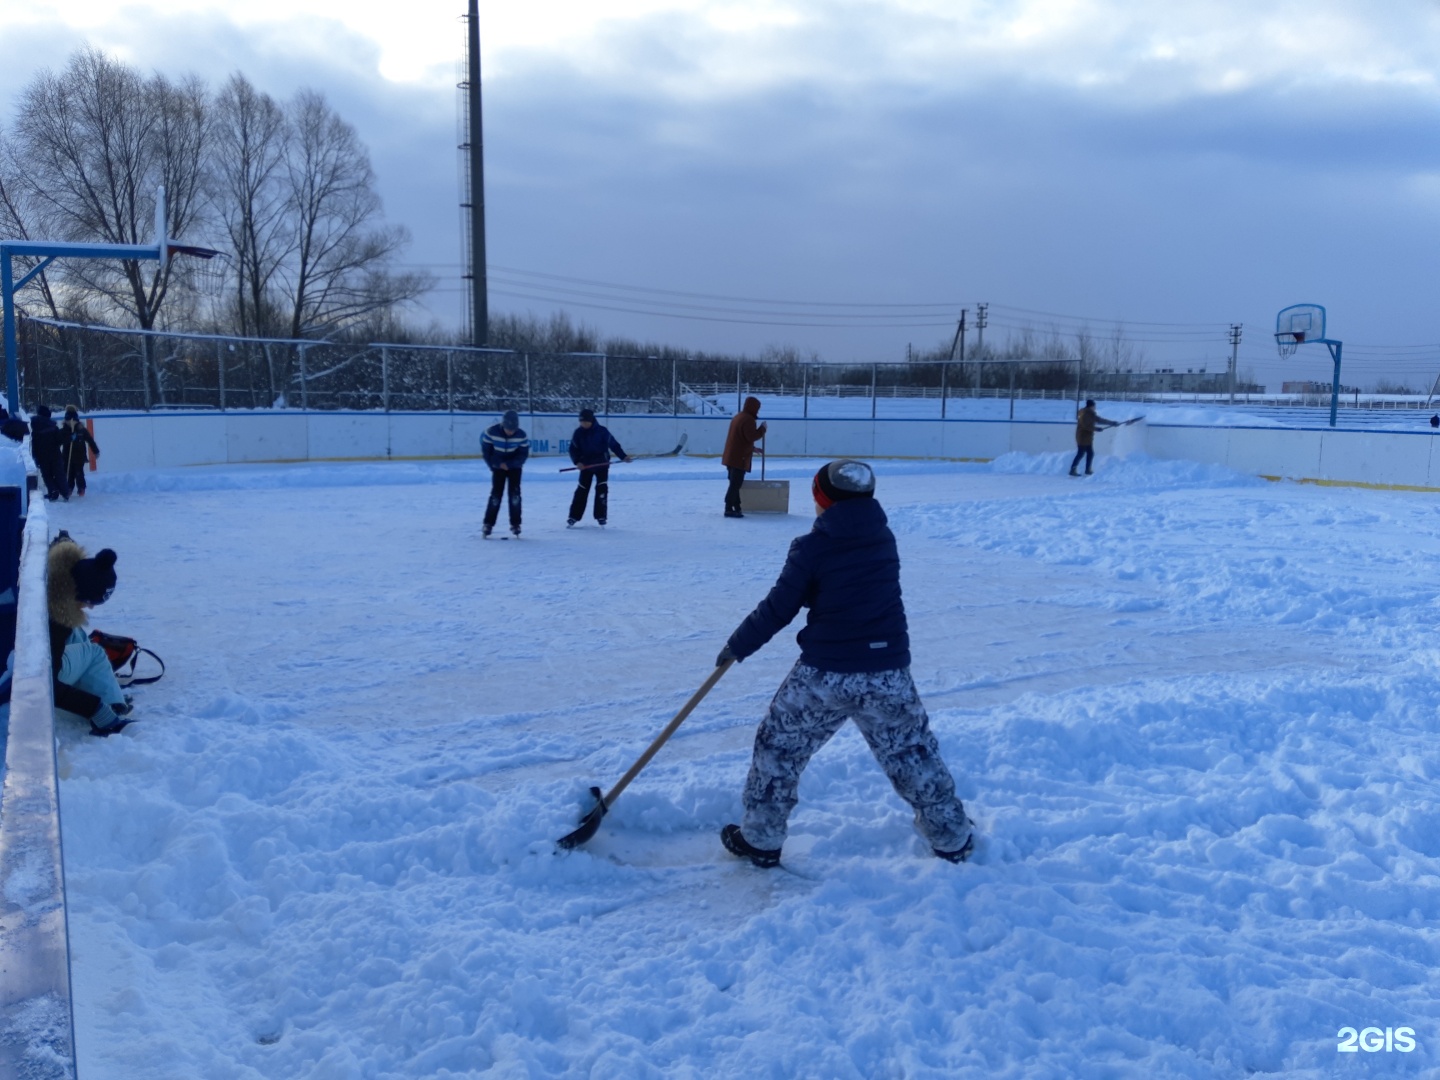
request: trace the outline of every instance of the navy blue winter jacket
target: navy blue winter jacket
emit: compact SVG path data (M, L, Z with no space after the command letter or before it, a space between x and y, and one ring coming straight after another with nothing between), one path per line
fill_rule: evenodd
M823 671L850 673L900 669L910 666L908 630L901 594L897 545L882 507L872 497L837 501L818 517L810 532L793 540L784 567L769 594L732 634L727 644L739 660L757 651L796 616L802 606L810 609L806 625L796 637L801 647L800 661Z
M487 465L494 471L503 463L510 469L521 469L528 458L529 450L529 441L525 431L519 428L507 435L501 422L488 428L482 435L481 442L482 454Z
M622 459L628 455L605 427L595 421L588 430L582 427L577 427L572 436L569 447L569 455L573 464L579 466L603 464L609 461L611 452Z

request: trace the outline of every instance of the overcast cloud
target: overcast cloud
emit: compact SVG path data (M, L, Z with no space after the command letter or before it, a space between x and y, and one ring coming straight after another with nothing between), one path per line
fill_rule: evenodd
M1182 323L1209 336L1143 345L1153 365L1223 364L1226 323L1246 324L1240 362L1272 385L1280 376L1271 335L1276 310L1302 300L1329 306L1331 336L1346 340L1347 382L1401 374L1426 390L1440 372L1440 344L1403 354L1381 347L1440 343L1432 293L1440 204L1436 120L1440 9L1428 0L1252 2L813 0L766 3L645 2L483 3L487 212L492 311L549 313L563 297L575 317L607 333L703 349L758 349L784 343L834 359L889 360L949 338L960 308L990 301L993 336L1027 320L1068 330L1085 320L1103 336L1121 319L1139 340L1172 336L1145 323ZM448 279L428 303L436 319L454 325L460 312L456 88L465 0L424 0L362 12L328 0L248 3L242 14L202 0L112 8L84 3L16 10L15 0L0 0L0 31L12 62L0 71L0 123L11 114L16 93L41 66L59 67L86 40L148 70L197 71L217 85L235 69L278 97L308 85L324 91L370 145L389 217L414 234L409 258ZM952 305L859 328L823 326L840 303ZM658 316L667 295L638 289L808 302L792 307L689 297L688 319ZM1312 347L1282 373L1328 379L1328 355ZM1059 313L1078 319L1028 318L1014 308ZM554 278L632 286L618 291Z

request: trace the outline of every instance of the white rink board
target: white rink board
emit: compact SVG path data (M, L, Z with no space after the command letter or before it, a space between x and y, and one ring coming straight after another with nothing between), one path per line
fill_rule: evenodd
M1386 483L1412 487L1421 487L1430 485L1430 448L1436 439L1433 435L1410 436L1398 433L1321 433L1319 466L1314 478L1336 482L1366 482L1367 476L1386 475Z
M812 457L846 457L863 458L875 456L875 421L867 420L803 420L798 422L806 425L805 455ZM896 428L906 426L904 422L895 422Z
M313 416L307 426L308 433L309 457L314 460L370 458L373 447L387 438L388 419L382 415L348 413L329 416Z
M309 455L308 420L307 414L223 414L227 437L227 459L229 463L240 463L308 460ZM151 419L155 423L162 423L171 418L162 414ZM97 420L96 425L98 431L101 421Z
M412 414L391 414L388 445L380 456L399 458L441 458L453 456L452 413ZM479 456L480 448L477 442L473 452L465 456Z
M481 432L498 418L490 414L208 412L93 415L100 470L113 472L192 465L347 458L356 459L479 457ZM1223 465L1240 472L1289 479L1388 486L1440 488L1440 451L1432 433L1146 424L1098 435L1098 453L1142 451L1158 458L1184 459ZM772 459L791 457L879 457L990 460L1010 451L1037 454L1074 451L1073 423L1049 422L829 419L784 417L770 421L765 445ZM720 456L730 417L682 417L619 414L601 418L630 454L667 454L684 435L688 456ZM535 457L563 457L577 422L572 415L520 416L534 443Z

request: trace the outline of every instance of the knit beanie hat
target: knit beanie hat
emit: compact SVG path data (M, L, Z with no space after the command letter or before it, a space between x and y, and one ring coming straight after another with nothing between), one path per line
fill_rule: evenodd
M41 404L36 407L36 416L41 417L48 418L52 415L51 410L48 405Z
M592 408L582 408L579 413L579 420L583 422L586 421L595 422L595 414Z
M812 492L815 502L824 510L836 502L849 499L874 497L875 479L873 471L868 464L852 459L841 459L825 465L816 473L812 486Z
M76 406L72 405L67 405L65 409L64 416L65 420L78 420L78 410Z
M502 427L508 430L514 431L519 429L519 422L518 413L514 410L507 410L504 414L502 420Z
M80 560L72 567L71 574L75 584L76 599L83 603L100 604L108 600L117 582L115 567L117 555L114 550L106 548L97 553L94 557Z

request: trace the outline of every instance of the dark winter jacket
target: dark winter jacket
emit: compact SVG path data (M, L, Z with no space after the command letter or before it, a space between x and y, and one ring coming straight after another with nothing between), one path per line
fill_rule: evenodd
M793 540L784 567L769 594L739 626L727 643L739 660L755 653L805 607L810 609L805 628L797 636L803 662L825 672L871 672L907 668L910 663L908 628L901 595L898 550L882 506L871 497L837 501L818 517L810 532Z
M493 470L499 469L502 464L511 470L517 470L523 467L529 455L529 441L525 431L518 428L507 434L502 424L498 423L488 428L482 435L481 441L482 453L486 464Z
M60 445L63 471L66 476L73 477L82 471L88 460L87 448L98 457L100 450L84 423L77 419L73 421L67 420L60 427Z
M628 456L620 445L606 428L595 421L588 430L583 427L577 427L572 435L569 447L569 455L573 464L580 466L604 464L610 461L612 452L622 459Z
M732 468L747 472L752 468L755 445L764 435L765 431L758 423L758 415L761 405L760 400L752 396L746 398L742 410L733 417L728 430L721 461L726 468Z
M0 433L17 443L23 442L24 438L31 433L29 426L23 419L8 415L0 425Z
M38 468L47 479L52 475L52 470L59 470L62 444L62 433L52 417L35 415L31 422L31 446L32 456Z

